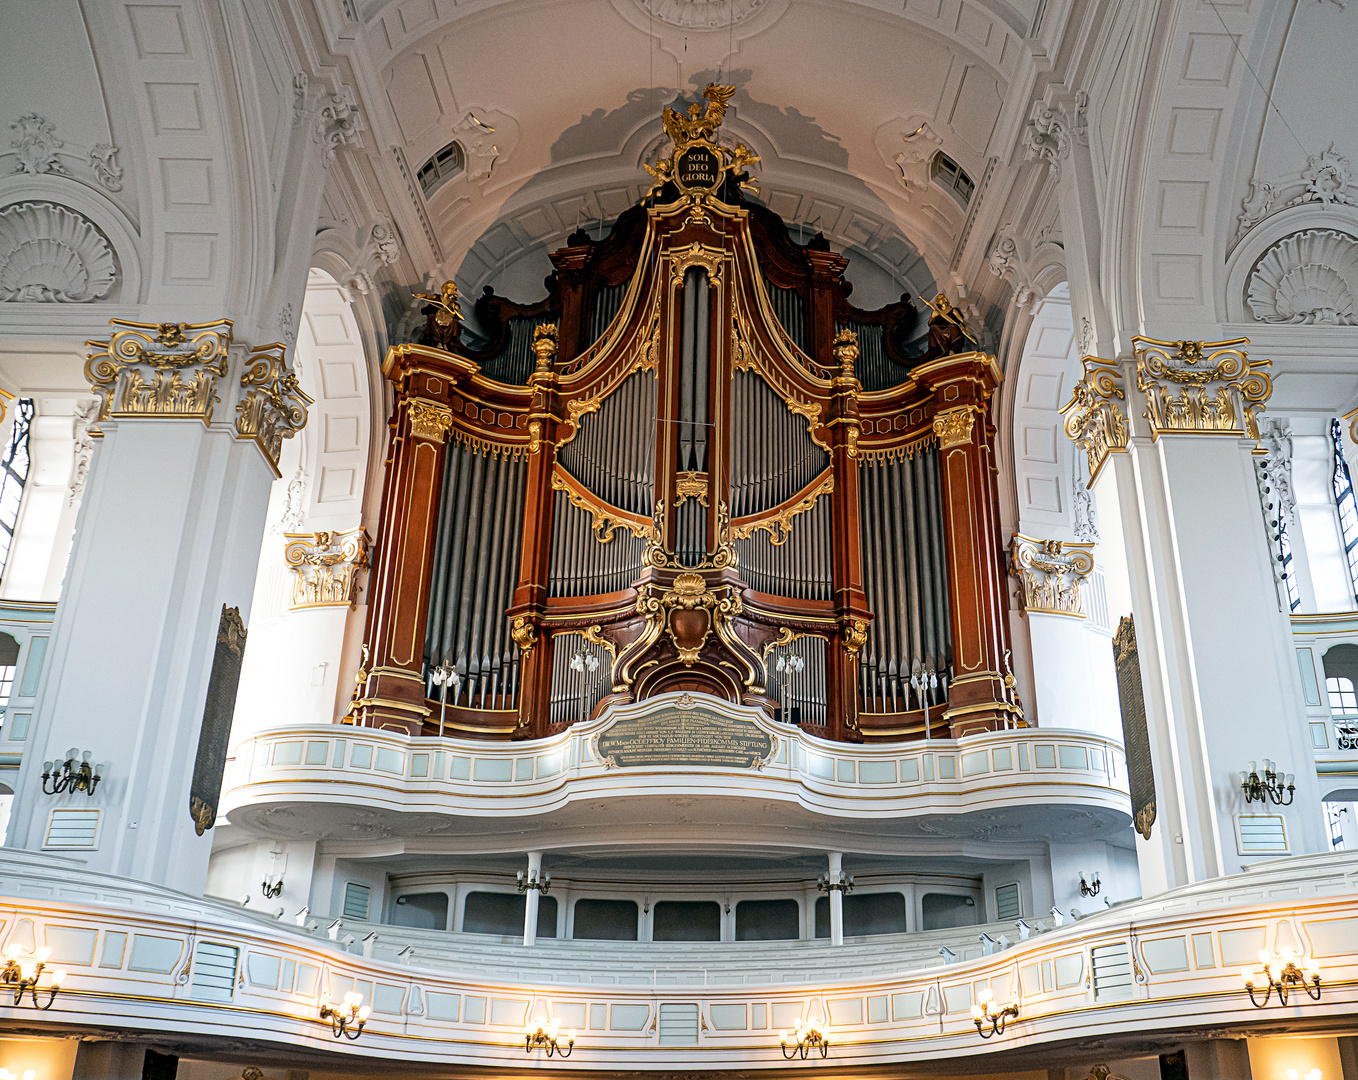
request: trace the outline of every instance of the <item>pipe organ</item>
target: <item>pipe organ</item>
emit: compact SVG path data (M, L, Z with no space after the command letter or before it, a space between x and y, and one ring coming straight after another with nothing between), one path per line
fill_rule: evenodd
M379 532L369 587L368 662L350 713L358 722L420 734L446 731L489 738L538 738L620 703L675 690L751 704L831 740L886 740L962 734L1023 723L1008 667L1007 608L995 486L990 401L1000 377L994 358L978 350L961 316L938 296L924 336L911 298L872 312L851 305L845 260L817 236L801 244L776 215L744 195L750 151L716 141L725 99L718 87L705 112L664 116L675 150L656 167L653 193L598 240L577 231L555 255L546 300L521 305L487 291L476 303L479 339L464 331L455 287L431 297L422 340L390 348L382 369L396 389Z

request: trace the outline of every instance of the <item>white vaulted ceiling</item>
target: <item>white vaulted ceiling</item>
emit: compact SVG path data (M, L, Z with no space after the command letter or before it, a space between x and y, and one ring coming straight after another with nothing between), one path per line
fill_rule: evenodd
M746 142L764 157L756 172L763 200L790 222L823 231L835 246L865 253L885 272L862 282L854 301L874 306L894 299L903 287L919 293L947 276L966 234L967 212L950 194L927 182L927 159L941 148L968 172L980 189L1002 147L1012 146L1026 96L1008 94L1023 67L1038 0L912 0L878 4L821 0L485 0L393 0L362 11L385 99L364 104L390 112L375 124L405 160L407 176L454 137L468 150L467 170L425 201L412 179L388 197L419 219L429 265L455 274L465 290L495 279L526 299L539 295L548 252L578 226L610 221L644 194L648 178L642 168L664 143L658 114L679 95L694 101L708 81L734 82L738 89L721 137ZM909 145L904 139L928 124Z

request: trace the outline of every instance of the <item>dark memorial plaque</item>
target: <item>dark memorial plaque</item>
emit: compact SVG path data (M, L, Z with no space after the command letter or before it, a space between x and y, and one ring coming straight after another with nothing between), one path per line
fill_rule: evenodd
M198 836L214 826L222 784L246 638L246 630L238 608L228 608L223 605L211 671L190 792L189 809Z
M1121 619L1112 643L1114 655L1130 793L1135 828L1144 838L1149 839L1156 816L1156 798L1153 767L1134 626L1132 616L1126 616Z
M678 155L675 171L676 184L684 192L696 191L710 192L716 189L722 177L722 164L716 153L709 147L700 144L691 146Z
M748 769L757 767L773 752L773 738L752 722L729 717L700 706L666 708L643 716L619 720L599 735L597 745L598 757L616 767L701 766Z

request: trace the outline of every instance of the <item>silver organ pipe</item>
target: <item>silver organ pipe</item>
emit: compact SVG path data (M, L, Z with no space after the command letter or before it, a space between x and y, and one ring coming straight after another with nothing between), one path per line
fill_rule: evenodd
M921 707L926 696L931 706L945 700L952 656L949 624L947 568L943 556L943 527L937 451L932 448L916 452L912 458L873 463L859 470L860 512L865 588L874 619L859 657L860 707L864 713L902 712ZM939 684L922 692L911 684L912 675L936 676Z
M829 466L829 454L810 438L804 418L792 412L762 376L753 371L736 371L732 383L731 467L731 515L736 518L772 509L801 490Z
M622 510L647 518L652 514L654 498L655 434L657 380L653 371L637 371L623 381L616 391L602 401L599 411L583 416L579 433L558 451L557 463L599 499ZM571 505L563 492L555 493L548 585L552 596L579 596L615 592L629 587L640 574L645 543L625 528L616 529L609 543L600 543L591 529L592 515Z
M448 448L434 550L425 651L426 695L435 699L442 693L429 676L432 667L450 663L458 676L448 693L448 703L478 709L509 709L516 706L519 676L519 654L509 635L509 621L505 616L517 579L527 467L521 456L473 451L460 443Z
M806 325L805 302L801 294L795 288L783 288L775 285L765 276L763 283L774 313L780 324L800 350L806 352Z
M810 510L791 519L791 534L781 545L774 545L768 532L758 531L748 538L733 541L740 560L736 571L748 587L760 592L796 599L828 600L832 598L830 496L822 496Z
M520 316L508 318L509 342L502 352L484 361L481 371L484 376L499 382L514 385L525 385L535 366L535 358L531 350L534 331L538 325L556 321L556 315L542 315L534 317Z

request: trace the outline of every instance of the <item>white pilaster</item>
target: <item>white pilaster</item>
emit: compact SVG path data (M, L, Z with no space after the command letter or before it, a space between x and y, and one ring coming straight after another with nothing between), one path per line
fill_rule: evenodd
M843 890L837 887L842 879L842 852L829 852L828 857L830 887L829 892L830 928L831 942L832 946L841 946L844 940L843 915Z
M528 888L525 894L525 915L523 941L524 946L533 946L536 942L540 895L537 885L542 873L542 851L531 851L527 853L528 862L527 879Z

